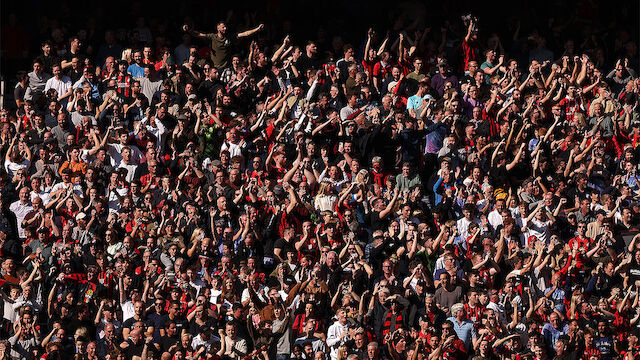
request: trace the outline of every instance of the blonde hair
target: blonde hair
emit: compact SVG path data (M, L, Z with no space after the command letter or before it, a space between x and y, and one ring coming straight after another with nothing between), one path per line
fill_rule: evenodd
M75 331L74 338L76 338L76 339L80 337L87 337L88 331L86 327L80 327Z
M322 181L319 186L318 193L317 191L317 196L324 195L328 195L330 194L329 190L333 189L333 184L327 181Z
M127 48L122 51L121 60L124 60L130 63L132 54L132 50L131 48Z
M577 125L579 125L579 128L584 128L587 124L585 116L582 112L576 112L574 115L574 120Z

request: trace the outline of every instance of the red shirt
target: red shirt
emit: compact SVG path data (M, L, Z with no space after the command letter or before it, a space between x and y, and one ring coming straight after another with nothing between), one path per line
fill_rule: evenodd
M391 71L391 65L389 64L384 64L380 61L375 64L373 68L373 76L381 79L385 79Z
M467 359L467 354L465 346L463 340L456 338L458 339L453 340L452 344L447 347L443 349L442 355L442 359L448 360L450 359L454 359L458 360Z
M406 60L407 59L401 59L398 63L397 65L399 66L403 74L406 76L413 71L413 66L411 62Z
M565 97L565 98L561 100L558 104L558 105L562 107L565 113L567 120L572 121L575 114L580 108L581 103L580 103L579 99L570 99Z
M478 51L479 53L478 47L475 43L475 41L470 41L463 40L462 45L463 57L464 71L468 70L468 65L470 61L478 61Z
M483 312L485 308L479 304L473 307L468 303L464 303L464 308L466 312L469 319L475 323L479 323Z
M362 64L364 71L370 76L372 76L373 72L373 68L375 64L371 61L367 61L363 60L361 64Z

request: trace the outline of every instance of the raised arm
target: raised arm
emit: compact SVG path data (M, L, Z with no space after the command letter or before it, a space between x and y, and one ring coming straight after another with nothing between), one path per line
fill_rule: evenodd
M387 206L384 210L380 212L379 217L382 218L386 217L392 210L398 197L399 193L399 189L395 187L394 191L394 195L393 197Z
M524 142L520 147L513 161L510 163L506 165L506 169L509 171L517 164L521 157L523 153L523 151L526 145Z
M207 35L208 34L197 31L191 29L189 25L185 24L182 28L183 31L186 32L192 36L200 38L203 38L207 36Z
M256 27L252 29L242 32L237 34L237 37L240 38L248 37L264 29L264 24L261 24Z

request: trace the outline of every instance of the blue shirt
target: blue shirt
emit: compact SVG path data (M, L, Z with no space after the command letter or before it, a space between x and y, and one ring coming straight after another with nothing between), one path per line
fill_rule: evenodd
M560 329L557 329L552 326L551 323L545 323L542 330L542 335L544 338L547 345L549 351L551 351L555 356L555 351L554 346L556 342L560 336L569 333L569 326L566 324L560 326Z
M441 122L436 123L432 121L429 121L426 130L427 134L425 140L425 147L424 154L438 154L443 145L443 141L449 131L447 125Z
M463 320L460 324L455 317L449 317L447 320L451 321L454 325L454 329L457 335L465 344L467 351L471 349L472 344L472 339L477 338L477 334L474 325L472 321L468 319Z
M144 68L135 63L130 65L127 69L127 73L128 73L135 79L140 79L144 77Z
M422 97L416 95L412 95L414 96L409 97L407 101L407 109L418 109L422 104Z

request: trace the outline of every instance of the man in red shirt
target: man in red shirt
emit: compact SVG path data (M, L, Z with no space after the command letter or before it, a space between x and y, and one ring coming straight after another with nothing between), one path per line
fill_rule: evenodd
M374 86L378 92L378 93L382 93L380 89L385 79L390 75L391 71L390 56L389 52L385 52L381 56L381 60L374 65L373 70L373 82Z
M479 61L480 47L478 41L478 34L473 19L469 23L467 33L462 43L463 58L464 70L468 70L468 65L470 61Z
M464 342L460 339L458 337L455 332L453 323L448 320L443 323L442 328L442 338L441 345L434 351L439 351L442 359L451 359L461 360L467 358L467 354Z

